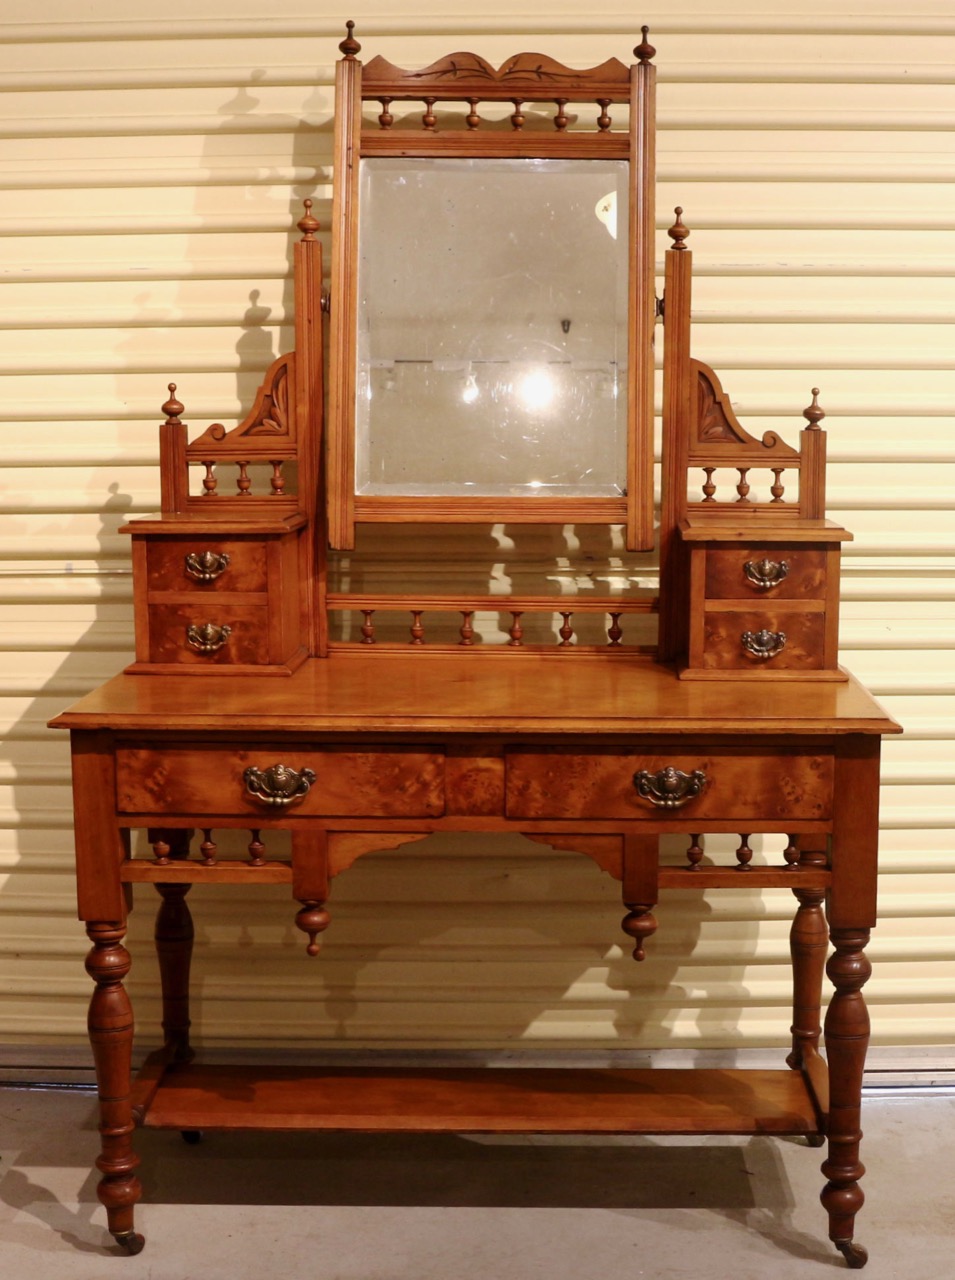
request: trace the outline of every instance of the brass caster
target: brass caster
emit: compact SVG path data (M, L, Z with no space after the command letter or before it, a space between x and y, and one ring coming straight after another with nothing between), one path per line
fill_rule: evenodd
M826 1141L825 1135L821 1134L807 1134L806 1139L807 1145L811 1148L820 1148L824 1146Z
M143 1250L145 1242L144 1236L137 1232L131 1231L114 1234L117 1243L124 1251L127 1255L137 1255Z
M202 1139L202 1134L201 1130L180 1130L182 1140L189 1145L196 1145L200 1143Z
M862 1269L868 1261L867 1249L851 1240L838 1240L833 1242L835 1246L844 1256L849 1269Z

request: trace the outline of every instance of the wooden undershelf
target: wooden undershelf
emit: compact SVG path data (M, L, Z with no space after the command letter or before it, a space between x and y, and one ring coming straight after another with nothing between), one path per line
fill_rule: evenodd
M159 1080L147 1069L133 1098L145 1127L207 1130L248 1128L382 1132L522 1133L574 1133L819 1134L821 1120L807 1079L793 1070L644 1070L536 1068L468 1069L320 1069L213 1066L191 1063L169 1065Z

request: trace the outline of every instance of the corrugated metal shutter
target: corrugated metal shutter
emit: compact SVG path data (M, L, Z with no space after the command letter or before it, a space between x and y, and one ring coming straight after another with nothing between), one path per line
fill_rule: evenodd
M506 22L449 14L447 4L391 5L387 16L342 15L265 20L251 4L210 2L210 18L167 4L163 21L128 21L128 5L99 4L100 21L83 23L49 0L42 24L2 27L4 70L0 81L2 486L0 525L3 756L0 801L0 1033L8 1046L38 1046L37 1059L84 1046L85 942L73 905L67 742L43 728L50 715L128 661L132 645L131 582L121 519L157 505L157 411L173 378L194 426L239 416L271 358L290 344L289 252L302 197L313 194L328 226L332 60L346 16L356 17L367 50L415 66L460 46L496 59L533 47L580 66L628 54L639 35L629 16L591 19L569 3L510 6ZM882 1046L955 1043L955 785L952 659L955 605L953 294L955 23L947 0L906 16L881 1L834 16L830 5L738 4L730 17L715 0L696 0L671 18L656 4L643 12L660 52L659 227L681 203L695 250L695 354L717 367L745 425L796 434L810 385L820 385L829 417L831 514L857 533L844 559L843 656L907 728L885 748L882 921L871 950L877 971L868 989ZM751 1046L782 1043L787 1025L789 894L671 895L643 967L624 957L618 888L585 860L512 839L445 838L365 859L337 883L324 956L307 962L284 890L236 907L236 894L196 888L198 1024L206 1040L418 1045ZM131 930L137 960L132 982L141 1027L157 1024L149 895L142 892ZM546 546L534 544L500 571L513 577L555 570ZM467 568L467 548L447 542L448 573ZM619 573L614 549L603 546L594 574ZM238 952L248 977L238 991L232 977ZM416 872L428 861L427 897Z

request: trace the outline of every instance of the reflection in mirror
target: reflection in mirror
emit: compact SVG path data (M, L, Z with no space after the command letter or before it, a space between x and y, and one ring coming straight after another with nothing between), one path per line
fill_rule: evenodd
M627 419L628 163L614 160L383 158L362 159L356 410L356 492L363 495L616 497L625 491Z

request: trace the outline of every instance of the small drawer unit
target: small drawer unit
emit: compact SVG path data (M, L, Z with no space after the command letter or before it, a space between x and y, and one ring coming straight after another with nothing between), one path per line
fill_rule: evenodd
M721 523L687 520L680 532L689 552L687 656L679 674L686 679L791 679L841 680L847 678L837 665L840 544L851 536L829 521L808 521L776 526L756 520L730 523L724 519Z
M257 522L254 531L238 533L233 526L223 526L221 532L210 522L166 517L131 523L136 619L136 662L126 670L132 673L224 673L291 674L307 655L304 622L302 552L304 518Z

